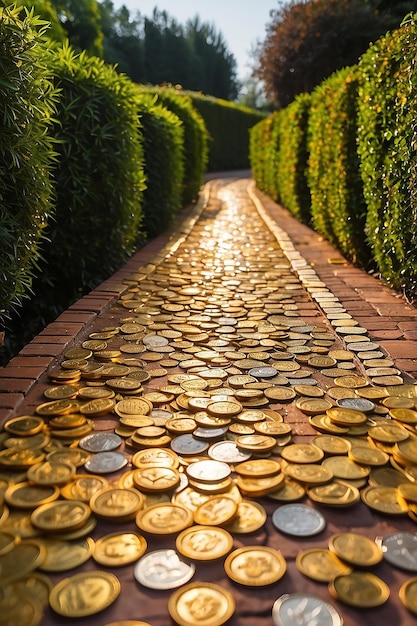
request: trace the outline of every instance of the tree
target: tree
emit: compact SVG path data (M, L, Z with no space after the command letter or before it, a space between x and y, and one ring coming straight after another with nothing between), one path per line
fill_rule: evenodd
M300 93L309 92L324 79L338 69L356 63L361 54L392 24L392 20L383 12L377 13L373 2L365 3L361 0L291 0L290 4L285 4L280 0L280 6L272 14L272 21L267 27L267 37L258 50L258 64L254 75L264 81L267 94L279 108L286 106Z
M99 57L103 57L103 33L101 27L101 23L99 7L97 0L51 0L52 5L55 7L60 23L66 32L71 45L73 47L80 51L85 50L90 54L95 55Z
M49 23L49 26L45 32L48 37L54 41L62 43L66 40L67 35L58 18L56 10L52 3L52 0L16 0L15 3L17 7L24 6L29 10L33 8L35 16L38 16ZM10 0L0 0L0 6L8 6L11 4Z

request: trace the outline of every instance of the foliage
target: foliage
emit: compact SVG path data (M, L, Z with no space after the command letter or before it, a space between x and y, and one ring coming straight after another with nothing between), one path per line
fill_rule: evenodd
M40 252L40 242L44 235L47 220L52 211L52 203L50 174L54 159L53 144L49 131L54 111L55 93L51 74L46 64L47 50L42 40L46 25L32 14L11 4L9 8L0 8L0 189L0 319L9 316L12 310L30 290L33 275L36 270Z
M276 158L276 175L277 195L281 203L295 216L301 221L309 224L311 217L311 202L310 191L307 180L308 149L307 145L308 127L311 99L310 94L299 94L287 108L281 111L279 119L279 146Z
M56 219L47 229L50 243L43 248L44 262L36 286L36 293L43 293L47 284L51 289L49 307L51 314L55 307L66 307L70 301L82 295L105 279L121 265L135 249L142 216L142 196L144 184L142 139L139 126L136 90L128 78L119 75L102 61L82 53L78 55L68 46L56 51L52 63L56 86L60 91L57 114L58 120L53 130L58 143L59 161L55 173Z
M209 144L208 171L213 172L249 168L249 129L260 120L264 118L265 114L255 110L220 99L193 92L187 92L191 99L195 108L200 114L204 120L209 136Z
M103 57L103 34L100 21L100 17L99 4L97 0L50 0L56 10L59 19L72 47L79 51L87 51L89 54Z
M166 87L139 87L144 92L151 93L158 97L157 101L176 114L182 122L184 133L184 175L182 191L182 205L184 206L191 202L197 196L203 180L203 175L206 167L208 152L208 137L206 128L203 119L193 106L191 98L180 90Z
M111 0L104 0L99 6L102 21L104 37L104 59L111 64L118 63L121 71L126 73L135 81L139 83L159 85L163 84L180 85L184 88L198 91L225 99L235 99L238 92L238 84L236 70L236 60L228 50L222 34L211 25L200 21L198 17L188 21L185 25L180 24L166 12L155 9L151 17L142 17L138 12L133 19L126 7L115 10Z
M154 237L164 230L181 207L182 193L182 184L184 173L183 144L183 127L181 121L175 114L159 104L155 104L155 97L149 94L141 93L138 98L138 108L143 135L144 157L144 169L146 180L146 187L143 197L143 209L144 217L142 227L148 237Z
M281 2L279 8L272 12L272 21L267 27L267 37L258 50L258 66L254 73L265 83L267 95L280 107L287 106L298 93L309 92L323 80L342 67L354 64L367 48L370 41L374 41L386 30L388 23L385 14L376 14L369 5L360 0L292 0L288 3Z
M63 44L67 37L66 32L63 28L60 22L55 8L52 3L52 0L16 0L14 4L19 7L24 6L30 11L33 9L33 16L39 16L48 23L48 29L44 28L45 33L49 39ZM0 6L10 6L10 0L0 0Z
M417 208L415 187L417 166L416 153L416 64L417 20L415 15L401 28L383 37L366 52L359 65L360 76L359 95L359 143L358 148L361 159L361 172L368 211L366 226L367 234L374 256L382 275L397 288L414 295L417 290Z
M350 260L365 267L370 263L371 253L364 240L366 205L364 200L356 142L357 138L357 104L358 77L357 66L336 72L313 91L309 129L309 173L308 177L311 194L311 210L314 228L322 234Z
M270 183L273 177L271 175L271 169L275 174L275 170L271 165L271 158L275 160L275 155L278 150L276 133L274 131L277 127L279 112L275 112L252 127L250 131L249 154L250 163L253 176L259 189L266 193L271 193L272 198L276 199L275 189L275 185Z

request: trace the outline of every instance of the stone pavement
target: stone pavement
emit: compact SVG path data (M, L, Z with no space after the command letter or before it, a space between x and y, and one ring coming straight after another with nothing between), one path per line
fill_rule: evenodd
M257 190L250 178L217 178L206 184L195 207L176 228L158 237L135 255L118 273L73 305L0 370L0 424L17 416L34 415L57 376L68 367L68 352L104 332L110 333L105 350L94 352L93 362L123 364L132 371L146 372L142 396L154 403L154 422L159 429L170 414L185 417L192 412L180 402L173 381L179 373L204 381L203 388L219 395L219 414L241 403L240 428L234 434L254 432L251 420L263 410L270 420L289 425L286 436L279 436L272 454L282 456L282 473L286 472L285 448L292 443L308 443L319 433L336 433L335 422L328 430L316 421L341 399L373 398L377 406L372 416L374 428L389 420L409 437L415 426L388 419L388 407L383 404L384 394L412 411L403 420L413 423L417 369L417 309L376 278L352 266L323 239ZM270 520L275 509L286 500L277 494L260 496L267 515L267 525L256 533L234 535L234 547L267 545L283 552L288 572L271 586L254 579L253 587L231 583L219 562L198 567L196 579L218 582L233 595L237 608L230 624L272 624L271 612L274 601L284 593L307 592L332 603L343 617L345 625L391 623L412 624L415 620L399 601L399 588L417 569L405 572L384 562L371 569L392 589L389 601L383 607L360 611L331 598L327 586L301 574L295 561L300 549L325 548L332 534L352 529L370 538L401 530L414 533L415 524L402 510L383 514L359 502L351 507L321 507L327 522L326 530L314 537L291 538L273 528ZM121 597L100 616L76 620L78 624L103 624L122 619L142 619L155 626L168 624L167 602L171 593L142 589L132 577L132 567L119 570L122 583ZM117 416L111 411L93 415L95 431L110 432L117 428ZM125 438L122 448L132 470L132 455L142 444ZM63 620L48 608L42 624L62 624ZM195 408L206 409L208 392L195 393ZM346 441L367 433L350 425L344 432ZM150 537L148 546L173 548L171 542ZM387 460L396 440L380 442ZM406 482L413 483L417 474L407 467ZM117 400L129 397L118 387ZM132 326L136 324L138 330L133 340ZM267 454L261 447L255 457ZM54 583L64 576L51 575Z

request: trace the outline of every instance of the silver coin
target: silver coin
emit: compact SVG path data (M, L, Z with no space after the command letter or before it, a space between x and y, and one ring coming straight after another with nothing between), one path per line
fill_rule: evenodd
M377 538L376 541L383 551L384 557L390 564L407 571L413 572L417 572L417 535L409 532L400 532L396 533L391 533Z
M222 438L226 434L228 430L228 425L227 427L217 428L210 428L198 427L192 432L193 436L199 439L206 441L214 441Z
M180 455L192 455L199 454L206 451L210 445L205 441L194 438L192 434L184 434L176 437L171 441L171 449L175 452Z
M94 433L86 436L81 439L78 444L81 449L91 452L101 452L113 450L120 446L122 442L122 438L113 433L101 432L99 433Z
M147 348L151 348L151 349L163 347L168 345L169 342L168 339L162 336L156 335L149 335L142 338L142 342Z
M344 408L360 411L365 413L374 410L375 404L371 401L365 398L342 398L336 401L337 406Z
M169 549L153 551L147 554L138 561L134 569L134 575L137 581L144 586L153 589L163 590L176 588L188 582L193 576L195 572L195 566L192 564L187 564L181 560L175 550Z
M264 366L266 367L256 367L252 368L248 371L248 375L252 376L256 378L271 378L277 375L278 374L278 370L273 367L269 366Z
M127 457L121 453L112 451L108 452L100 452L96 454L88 461L84 465L86 470L92 473L101 474L114 472L119 470L126 466L128 461Z
M205 482L218 482L224 480L230 476L231 470L228 464L220 461L212 460L201 460L203 461L198 461L191 464L186 468L186 472L190 479Z
M239 463L250 459L252 455L248 452L241 451L233 441L222 441L211 445L208 450L208 456L214 460L232 464Z
M276 600L272 609L272 616L274 626L312 626L341 626L343 622L340 615L332 605L317 597L309 594L297 593L292 594L285 594Z
M374 342L368 341L364 341L360 342L356 341L347 344L347 350L353 351L354 352L375 351L379 350L380 346Z
M293 386L295 385L299 385L301 384L314 386L318 384L317 380L313 378L288 378L288 383Z
M326 521L323 515L317 510L307 505L303 504L291 503L278 508L273 512L272 521L276 529L287 534L303 537L315 535L321 532L326 527Z

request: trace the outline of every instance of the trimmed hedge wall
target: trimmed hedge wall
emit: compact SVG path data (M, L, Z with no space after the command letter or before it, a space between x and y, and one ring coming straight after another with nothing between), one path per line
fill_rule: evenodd
M307 135L311 96L307 94L300 94L290 105L280 112L279 121L279 145L276 160L276 183L279 201L295 216L302 222L309 223L311 218L310 209L311 202L309 189L306 178L306 174L308 162Z
M10 7L0 9L0 62L1 70L0 93L1 120L0 125L0 327L4 322L4 318L9 316L14 307L20 304L23 297L28 295L40 255L40 246L47 220L53 209L52 188L50 174L54 158L54 143L49 132L56 93L53 87L52 74L47 65L47 50L41 36L46 27L32 14Z
M146 188L143 195L143 220L142 227L147 237L155 237L169 225L175 215L182 206L182 183L184 176L184 136L183 125L177 115L163 106L155 103L156 97L145 93L139 93L138 100L138 107L140 122L142 127L144 155L144 170L146 181Z
M312 92L308 120L307 169L303 165L303 159L292 161L292 157L297 151L297 137L303 137L306 117L291 117L292 109L297 107L297 101L256 125L251 131L250 156L253 174L259 188L280 201L304 222L310 210L314 227L355 263L370 269L377 267L383 279L412 299L417 297L417 162L416 154L417 84L416 62L417 29L417 14L409 16L399 29L383 37L370 47L356 66L336 72ZM297 214L295 176L305 192L304 215ZM278 136L272 143L273 129L278 118L281 128ZM277 190L270 182L276 176ZM306 201L311 193L311 207Z
M208 154L208 134L203 119L193 106L191 98L185 94L170 87L148 87L140 87L141 91L157 96L157 102L161 104L177 115L183 124L184 134L184 175L182 193L182 204L185 206L196 198L203 182L203 176L206 167Z
M209 135L209 152L207 168L208 172L216 172L249 168L249 130L258 122L266 117L264 113L217 98L187 91L195 108L203 118Z
M357 136L358 80L358 67L344 69L332 75L313 91L309 131L309 161L308 180L311 192L311 210L313 227L333 244L342 251L346 258L364 267L369 266L371 259L371 251L364 240L366 209L361 182L359 156L356 148Z
M380 272L391 284L409 294L417 295L417 208L415 187L417 162L416 154L417 76L416 68L417 14L400 29L383 37L364 54L359 65L361 76L359 90L359 121L358 148L361 159L361 170L365 197L368 208L366 224L367 236Z
M75 53L72 49L65 47L56 50L51 61L56 86L60 93L53 133L58 142L58 164L54 173L56 200L55 220L48 225L47 232L50 243L43 247L44 262L41 282L48 281L54 288L53 301L58 304L61 294L64 301L69 296L75 298L95 286L117 269L135 251L142 215L142 196L145 185L142 138L138 115L137 93L131 81L97 58Z

